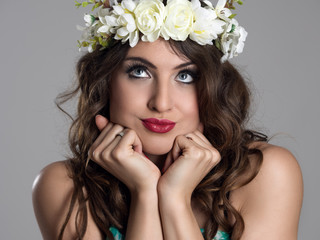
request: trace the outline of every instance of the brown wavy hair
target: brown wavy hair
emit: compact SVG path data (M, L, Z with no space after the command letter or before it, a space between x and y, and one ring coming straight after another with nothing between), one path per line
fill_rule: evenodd
M205 227L205 239L213 239L219 226L231 235L232 239L240 239L245 227L241 215L231 204L229 198L230 192L247 184L256 176L261 166L263 157L261 150L254 148L249 148L250 144L256 141L267 141L267 137L260 133L246 129L250 102L250 93L244 80L237 70L229 62L221 63L222 53L213 45L202 46L188 39L182 42L174 41L168 41L172 49L179 55L187 57L199 68L199 76L196 83L198 99L200 119L204 126L204 135L221 154L221 162L210 171L193 192L192 198L206 215L207 219ZM109 85L112 74L120 67L129 49L129 45L116 42L112 47L102 51L98 49L81 57L77 65L77 84L73 90L59 95L57 99L57 105L63 111L61 105L76 95L79 99L77 112L69 132L69 143L73 156L68 159L67 164L70 175L74 183L74 190L69 208L69 212L61 229L59 239L62 239L63 233L76 202L80 203L76 214L77 238L82 239L85 233L87 225L87 204L96 224L105 237L114 239L108 227L115 226L125 235L129 211L130 194L126 186L93 161L88 161L88 150L100 133L95 124L95 116L99 113L109 118Z

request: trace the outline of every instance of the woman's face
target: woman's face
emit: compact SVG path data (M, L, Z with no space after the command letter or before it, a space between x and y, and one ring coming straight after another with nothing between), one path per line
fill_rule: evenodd
M130 48L126 57L123 63L114 75L111 81L110 112L110 120L125 127L135 130L142 143L143 150L146 154L153 155L162 155L168 153L171 149L176 136L186 134L194 131L199 128L200 123L195 80L196 82L197 68L189 59L176 55L170 47L169 43L162 39L160 39L152 43L140 41L134 48Z

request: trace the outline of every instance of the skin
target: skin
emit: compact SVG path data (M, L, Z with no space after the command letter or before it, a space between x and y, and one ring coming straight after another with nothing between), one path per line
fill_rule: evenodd
M129 188L132 197L126 239L204 239L199 229L205 225L205 219L196 203L191 201L191 193L203 178L220 160L220 154L202 134L202 125L200 121L195 85L185 83L193 78L185 74L185 68L197 72L196 66L187 59L175 54L165 40L158 40L153 43L140 42L128 52L127 58L112 78L110 105L110 120L100 115L96 116L96 124L101 133L92 146L89 152L92 159L124 183ZM264 160L261 170L256 178L247 185L232 192L230 196L232 204L242 213L246 226L242 239L296 239L298 223L302 200L302 181L301 172L296 160L287 150L267 144L255 144L264 153ZM63 161L47 166L36 179L33 190L33 198L35 213L44 239L56 239L68 208L65 202L70 200L72 189L72 182L68 176ZM145 118L164 118L175 122L176 126L169 133L154 133L145 128L140 121ZM85 239L103 239L89 212L88 225ZM71 239L75 232L75 210L67 226L64 239ZM148 66L128 71L128 67L142 62ZM125 132L123 137L118 136L118 132Z

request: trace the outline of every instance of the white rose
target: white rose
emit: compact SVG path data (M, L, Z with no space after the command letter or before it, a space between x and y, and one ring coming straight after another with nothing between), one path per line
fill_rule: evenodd
M134 12L136 19L136 24L141 33L143 33L142 40L152 42L158 39L159 37L165 14L165 8L163 3L159 0L142 0L137 6Z
M187 0L168 0L166 8L166 17L164 25L161 32L162 37L167 40L171 38L177 41L185 41L188 36L191 32L193 28L194 13L192 7L192 3Z
M221 50L224 54L224 55L221 60L222 62L232 58L242 52L244 47L244 41L246 40L247 34L247 33L243 27L239 26L237 21L233 18L227 27L226 27L225 31L222 35L221 40Z

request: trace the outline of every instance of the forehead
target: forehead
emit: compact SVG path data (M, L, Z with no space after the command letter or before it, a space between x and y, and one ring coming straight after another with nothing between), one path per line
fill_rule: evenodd
M135 47L131 48L129 48L129 50L127 54L127 58L135 57L139 57L144 58L151 62L155 65L164 66L175 66L191 61L187 57L181 54L179 54L176 50L175 52L169 43L169 42L163 39L159 39L154 42L146 42L140 41Z

